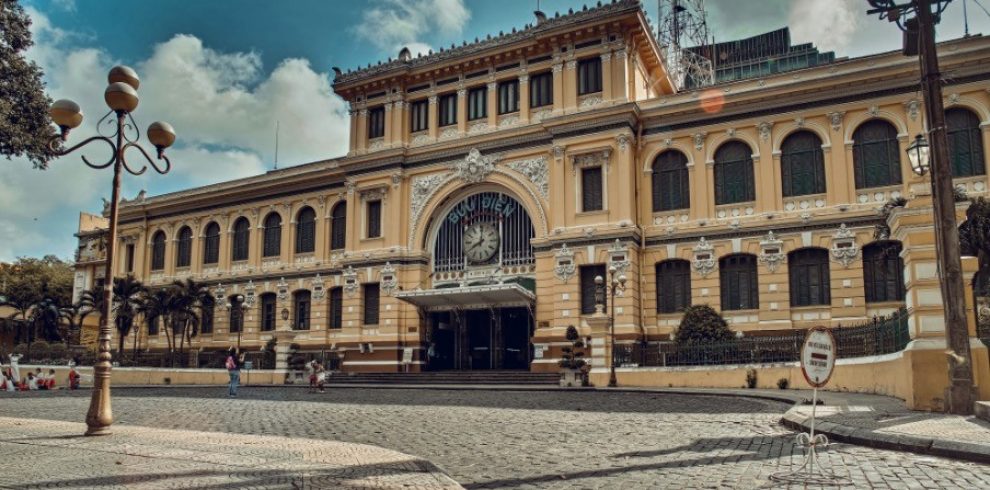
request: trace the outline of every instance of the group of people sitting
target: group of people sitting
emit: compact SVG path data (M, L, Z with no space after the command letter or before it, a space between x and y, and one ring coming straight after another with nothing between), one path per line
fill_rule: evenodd
M41 367L37 368L34 372L28 371L26 377L20 377L18 369L12 366L5 367L0 365L0 391L6 391L10 392L19 391L48 390L52 390L56 389L56 375L54 369L49 369L46 374ZM70 366L68 377L68 389L78 389L80 384L80 376L74 366Z

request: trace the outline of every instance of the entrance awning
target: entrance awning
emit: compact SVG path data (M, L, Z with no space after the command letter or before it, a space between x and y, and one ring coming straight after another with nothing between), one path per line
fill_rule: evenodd
M492 307L519 307L532 305L535 300L535 294L516 283L470 286L412 291L402 291L395 294L397 298L429 311L439 311L481 309Z

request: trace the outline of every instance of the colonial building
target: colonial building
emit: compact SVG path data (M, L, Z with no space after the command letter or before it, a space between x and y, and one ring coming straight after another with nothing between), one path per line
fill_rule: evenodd
M200 188L129 201L122 206L117 270L158 286L189 277L208 283L217 299L216 312L193 342L200 349L224 348L239 341L245 349L258 350L274 335L305 350L338 352L345 371L388 371L436 369L504 369L555 370L565 330L571 324L592 338L592 364L601 367L607 355L605 331L595 319L594 278L613 266L628 279L614 306L617 343L668 341L686 304L708 304L722 312L734 329L751 335L860 322L907 307L912 338L931 339L931 350L944 335L933 242L929 180L912 172L904 149L924 128L917 59L894 52L838 61L807 46L782 50L815 58L797 69L726 75L714 87L676 91L639 1L622 0L551 18L539 16L533 25L414 58L406 49L394 59L349 72L335 69L334 91L351 105L348 155ZM972 196L986 195L990 137L990 40L978 36L940 44L953 165L957 184ZM876 236L883 205L900 197L908 203L889 214L890 236ZM163 349L167 343L161 334L139 339L147 349ZM945 367L944 355L934 350L929 362Z

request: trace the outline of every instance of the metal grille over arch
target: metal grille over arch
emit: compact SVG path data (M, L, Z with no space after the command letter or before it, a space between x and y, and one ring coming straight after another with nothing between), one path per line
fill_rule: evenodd
M471 269L481 269L511 273L528 272L534 261L533 250L530 241L535 235L532 222L524 207L514 198L501 192L481 192L465 197L447 209L436 229L433 244L433 271L441 273L456 273Z

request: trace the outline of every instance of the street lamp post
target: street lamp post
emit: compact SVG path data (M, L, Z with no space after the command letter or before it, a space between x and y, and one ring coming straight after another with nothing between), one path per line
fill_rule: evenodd
M907 150L914 171L921 176L930 169L934 214L934 223L938 264L941 277L940 286L943 300L950 383L946 396L948 412L956 414L971 414L974 408L974 386L965 301L965 288L962 275L961 252L955 213L955 203L942 98L942 83L935 42L935 26L950 0L913 0L900 4L894 0L869 0L872 8L867 14L877 14L897 24L905 33L904 54L919 56L929 139L919 135Z
M609 363L610 367L608 387L617 387L617 380L615 370L615 298L617 293L624 290L627 279L624 274L617 274L617 270L614 266L610 266L608 270L609 282L607 286L604 285L605 279L601 276L595 276L596 291L600 292L599 298L603 298L606 293L602 290L607 287L607 293L609 297L609 324L610 356Z
M94 388L86 419L87 427L86 435L110 435L110 427L113 422L110 385L111 367L111 340L110 315L112 311L113 269L116 247L116 234L121 177L123 171L139 176L147 170L147 165L141 164L140 168L132 167L125 158L126 150L135 148L159 174L167 174L172 166L164 151L175 142L175 132L168 123L154 122L146 129L146 135L157 151L157 159L162 161L161 167L137 142L141 135L131 114L137 108L139 100L137 91L140 81L134 70L125 66L116 66L109 72L105 100L110 110L97 124L98 133L105 120L109 126L115 123L113 134L91 137L74 146L63 150L58 148L58 141L66 141L71 129L79 126L83 119L83 114L78 104L64 98L53 103L50 109L50 116L60 129L60 133L49 142L49 147L58 156L64 156L93 142L104 142L111 148L112 155L106 163L92 163L83 155L82 160L88 166L95 169L113 168L112 190L109 213L108 237L106 248L105 279L103 290L104 299L102 306L99 329L97 362L94 366Z
M241 334L244 328L244 312L248 307L245 302L245 296L238 294L233 297L233 304L228 300L226 305L228 312L228 317L231 323L231 326L236 323L237 327L237 337L236 344L237 352L240 353L241 347Z

